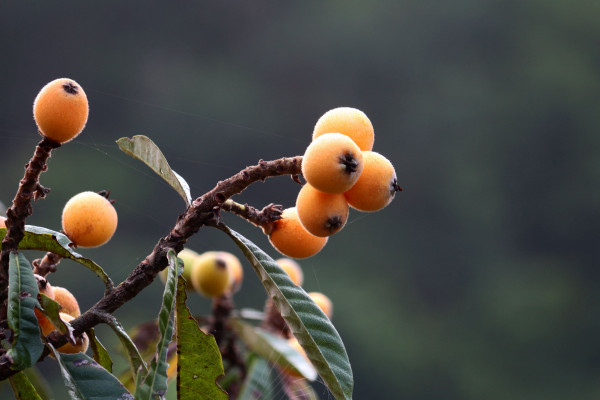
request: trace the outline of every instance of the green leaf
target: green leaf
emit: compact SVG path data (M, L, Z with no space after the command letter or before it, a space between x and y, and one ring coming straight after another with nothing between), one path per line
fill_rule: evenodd
M125 349L128 357L132 376L135 377L139 373L145 376L148 372L146 363L140 354L135 344L127 334L120 323L114 317L107 323L113 330L121 342Z
M322 311L301 287L296 286L285 272L278 266L276 262L253 243L238 233L223 225L219 227L232 238L240 248L255 270L269 295L272 299L294 335L306 352L309 358L326 385L336 399L351 399L353 390L353 379L352 372L348 357L342 341L336 329Z
M62 307L59 303L53 300L44 294L39 295L41 301L40 302L42 309L41 311L59 331L62 334L69 332L73 340L72 333L72 329L70 325L61 320L59 314Z
M234 329L242 341L247 345L249 349L261 356L268 359L273 363L285 369L289 369L311 381L316 379L317 373L315 369L307 359L289 344L287 340L279 336L273 334L259 327L253 326L236 319L231 320Z
M42 400L42 399L32 384L22 370L9 378L16 400Z
M267 360L259 356L254 356L249 359L246 378L241 388L237 400L268 400L273 399L273 385L271 373L271 366Z
M217 400L224 400L228 398L227 394L223 391L216 381L218 377L224 375L224 370L220 353L214 337L201 331L185 303L187 298L185 280L179 276L178 283L176 305L176 325L178 376L177 383L177 391L179 395L179 400L194 400L202 398Z
M60 354L53 346L48 344L48 345L59 364L68 393L73 400L98 400L133 399L133 397L118 380L118 379L103 368L95 361L83 353L71 354Z
M37 282L29 263L22 254L10 253L9 264L8 320L9 327L14 333L14 338L12 346L7 352L13 361L11 368L15 370L22 370L34 364L42 354L44 346L40 338L40 332L37 319L34 312L34 308L38 303L37 296L39 292Z
M113 362L107 350L106 349L97 338L93 328L92 328L86 332L89 338L90 346L93 353L93 357L95 361L109 372L112 373Z
M42 399L47 400L55 398L53 394L52 389L44 374L37 368L38 364L33 366L22 371L33 385L38 393Z
M167 362L167 352L169 343L173 335L173 320L171 317L175 302L175 297L177 289L177 278L183 271L183 262L177 258L176 252L171 249L167 252L168 268L168 273L163 296L163 300L158 320L161 339L158 344L156 353L151 362L149 372L141 382L137 385L135 396L136 399L144 399L163 398L168 389L167 376L168 363Z
M39 250L54 253L77 262L85 266L102 279L108 289L112 289L113 283L103 269L91 260L83 257L72 249L72 241L64 234L41 227L29 225L25 225L25 236L19 244L18 248L22 250ZM0 244L6 234L6 230L0 230Z
M116 141L121 150L131 156L138 159L143 162L168 183L184 200L188 207L191 203L191 198L189 186L185 180L171 168L163 154L153 141L144 135L136 135L131 138L123 137Z

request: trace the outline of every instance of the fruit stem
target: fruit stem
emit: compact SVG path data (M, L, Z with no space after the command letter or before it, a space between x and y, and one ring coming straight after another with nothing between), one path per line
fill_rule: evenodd
M229 199L224 202L221 208L222 210L231 212L241 217L254 225L263 229L274 221L281 219L281 214L283 211L283 206L272 203L266 206L260 211L258 209L248 205L247 203L243 205Z

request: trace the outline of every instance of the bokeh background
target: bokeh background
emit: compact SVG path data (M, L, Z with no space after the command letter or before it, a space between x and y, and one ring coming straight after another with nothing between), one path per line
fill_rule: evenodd
M53 189L48 198L37 203L29 223L59 230L61 208L68 198L80 191L110 189L120 216L119 230L108 246L81 251L104 267L116 282L121 281L167 232L185 206L179 196L140 163L117 150L116 138L145 134L159 145L174 169L187 179L195 197L212 188L216 182L259 160L303 154L318 116L336 106L354 106L366 112L376 128L375 149L393 161L403 190L386 210L371 214L352 212L348 226L331 240L321 254L301 262L306 276L305 289L325 292L336 303L333 320L345 343L354 369L356 399L597 399L600 395L600 293L599 289L600 175L600 2L593 0L554 0L260 1L107 1L101 2L61 2L5 1L0 4L0 139L0 202L9 205L38 139L30 110L36 93L47 81L64 76L77 80L85 89L92 107L87 128L79 138L55 151L41 183ZM51 281L72 290L86 309L102 296L102 284L88 270L66 260ZM288 178L277 178L254 186L236 199L261 207L271 202L292 206L299 187ZM157 316L163 285L158 281L116 313L127 328ZM217 249L240 253L221 232L203 228L188 244L198 251ZM247 264L245 285L236 300L240 307L262 308L265 296L261 285ZM224 220L277 258L261 231L228 214ZM209 308L208 302L196 296L189 301L192 309L200 314ZM62 382L50 359L44 371L57 387ZM98 336L110 346L116 343L111 331L98 327ZM1 398L13 396L0 385Z

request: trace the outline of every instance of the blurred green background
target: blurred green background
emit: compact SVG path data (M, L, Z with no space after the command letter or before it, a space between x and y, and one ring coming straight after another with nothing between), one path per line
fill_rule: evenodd
M315 257L302 261L308 290L319 290L330 296L336 305L333 320L346 345L354 371L356 399L596 399L600 397L600 246L600 4L597 0L315 1L217 1L60 2L8 1L0 3L0 140L1 166L0 202L9 205L38 138L31 114L33 98L46 82L66 75L82 84L90 101L90 119L82 136L55 151L41 182L53 189L48 198L35 204L35 212L27 223L60 229L60 210L67 199L79 191L110 189L121 219L118 231L108 246L81 251L98 262L118 283L166 234L185 207L178 195L140 163L119 152L114 142L120 137L145 134L157 142L175 170L187 179L195 197L212 188L216 182L257 161L304 153L317 118L332 107L353 106L366 112L376 128L375 148L394 163L403 190L386 210L371 214L351 213L350 223ZM86 309L102 296L102 285L90 272L66 260L51 282L72 289ZM288 178L281 178L257 184L236 199L260 207L272 202L292 206L299 187ZM157 316L163 286L157 281L116 314L127 328ZM188 244L197 251L215 249L239 252L221 232L203 228ZM260 283L247 264L245 285L236 300L238 306L261 308L265 297ZM278 258L261 231L228 214L223 220ZM209 302L194 296L189 305L197 313L208 310ZM61 385L51 360L43 363L49 379ZM109 345L116 343L112 333L100 326L98 336Z

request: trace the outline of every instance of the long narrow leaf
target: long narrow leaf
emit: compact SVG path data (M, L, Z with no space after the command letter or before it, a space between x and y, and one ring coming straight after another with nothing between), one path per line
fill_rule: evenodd
M218 377L224 375L224 370L220 353L214 337L201 331L185 303L187 298L185 280L179 276L178 281L176 315L177 360L178 366L177 392L180 400L195 400L199 399L226 400L228 395L219 387L216 381Z
M148 371L146 364L132 340L127 334L120 323L114 318L107 324L112 328L124 347L128 357L131 370L131 376L135 377L138 373L145 377Z
M59 364L67 390L72 400L131 400L133 397L118 380L118 379L103 368L95 361L83 353L71 354L61 354L48 343L48 345Z
M38 302L37 297L39 289L30 264L22 254L10 253L9 264L8 320L8 324L15 334L12 346L7 352L13 361L11 368L17 370L22 370L34 364L42 354L44 346L40 338L40 332L37 319L34 312L34 307Z
M288 400L318 400L318 397L313 389L307 380L300 377L296 377L288 374L284 372L280 372L279 376L281 377L281 384L284 391L288 396Z
M167 362L167 352L169 343L173 335L173 318L171 318L172 313L175 303L175 297L177 289L177 278L183 271L183 262L177 258L176 254L172 249L167 252L168 265L169 263L162 304L158 320L159 324L160 338L157 348L156 354L152 360L148 374L136 389L135 399L144 399L163 398L168 389L167 376L168 363Z
M28 378L23 371L21 371L14 375L9 378L11 386L15 395L16 400L42 400L42 399Z
M124 137L117 140L117 144L122 151L131 156L138 159L143 162L168 183L184 200L188 206L191 204L191 198L189 186L185 180L171 168L163 154L153 141L144 135L137 135L130 138Z
M97 338L95 332L93 328L92 328L86 332L89 338L91 348L93 353L93 357L95 361L109 372L112 373L113 362L107 350Z
M236 319L232 321L232 325L241 340L247 345L249 349L274 363L282 368L291 370L312 381L317 378L317 372L310 362L301 354L289 344L287 340L281 337L270 333L263 329L248 324Z
M85 266L101 278L107 288L113 288L113 283L103 269L91 260L82 256L73 250L71 246L72 244L71 240L64 234L41 227L29 225L25 225L25 235L19 244L18 248L22 250L40 250L54 253L77 262ZM0 230L0 243L6 234L6 230Z
M238 400L269 400L273 399L273 385L271 373L271 366L267 360L259 356L252 356L248 363L248 371L244 382L241 388L238 396Z
M342 341L337 331L322 311L307 294L303 289L293 284L288 275L279 267L276 262L253 243L238 233L225 226L219 227L232 238L250 262L261 280L267 292L274 302L286 322L306 352L308 357L331 392L338 399L351 399L353 389L353 379L352 372L348 357Z

